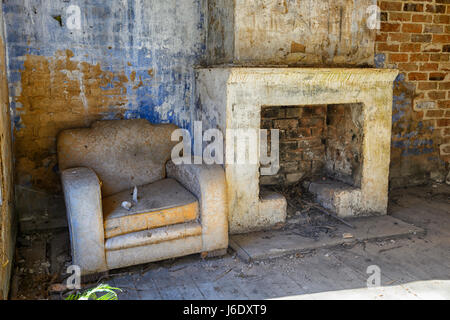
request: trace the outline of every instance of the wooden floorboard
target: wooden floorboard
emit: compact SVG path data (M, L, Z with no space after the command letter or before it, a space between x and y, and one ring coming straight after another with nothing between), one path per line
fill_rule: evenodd
M392 286L401 285L407 287L424 280L450 280L450 205L447 201L447 188L437 190L427 187L399 190L392 192L389 212L393 217L425 229L426 235L410 236L406 238L367 241L351 246L344 246L331 249L318 249L308 253L300 253L273 259L251 262L245 262L231 255L210 260L202 260L196 256L182 258L175 260L169 264L157 263L144 275L124 276L113 279L116 286L130 287L120 298L132 299L266 299L291 297L305 294L336 291L348 289L365 288L368 276L367 266L376 265L381 268L381 281L383 286Z

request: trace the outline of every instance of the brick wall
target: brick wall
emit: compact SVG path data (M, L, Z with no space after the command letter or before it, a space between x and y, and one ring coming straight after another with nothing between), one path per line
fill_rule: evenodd
M263 107L261 114L261 129L280 129L280 170L277 175L269 176L262 176L260 181L262 185L271 185L275 184L286 185L292 184L302 180L326 176L340 180L356 186L360 185L361 170L362 134L362 108L361 105L330 105Z
M325 145L324 145L326 121L326 105L320 106L296 106L266 107L262 108L261 117L261 129L280 129L280 170L277 175L269 176L261 176L261 185L281 184L283 185L295 183L304 178L309 177L322 171L324 165L325 153Z
M400 73L394 88L393 142L392 149L391 174L391 183L396 186L419 183L428 179L431 171L433 177L445 171L445 163L450 162L450 41L450 0L430 0L414 1L392 0L390 1L378 1L382 14L381 29L376 36L376 63L378 67L398 68Z

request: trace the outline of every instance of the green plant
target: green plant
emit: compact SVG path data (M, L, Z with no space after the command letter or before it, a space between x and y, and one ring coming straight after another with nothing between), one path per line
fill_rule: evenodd
M119 288L116 288L112 287L107 284L101 284L96 287L88 290L83 293L78 293L69 295L65 300L118 300L117 293L114 291L123 291ZM104 293L105 294L99 296L100 293Z

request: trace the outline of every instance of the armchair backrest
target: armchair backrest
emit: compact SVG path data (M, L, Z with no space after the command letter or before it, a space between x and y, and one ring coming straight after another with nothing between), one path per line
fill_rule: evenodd
M121 120L97 121L89 128L64 130L58 135L57 147L59 166L61 172L66 169L78 167L87 167L93 169L102 182L102 196L108 196L133 187L151 183L165 178L165 164L170 159L172 147L178 142L171 142L171 134L178 127L171 124L164 124L154 125L143 119L136 120Z

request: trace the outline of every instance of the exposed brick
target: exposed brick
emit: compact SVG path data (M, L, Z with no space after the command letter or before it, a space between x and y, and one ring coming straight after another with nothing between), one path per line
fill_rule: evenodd
M422 12L424 10L424 6L423 4L409 3L405 3L403 9L405 11Z
M418 71L419 67L417 64L413 63L399 63L398 65L398 69L401 71Z
M439 64L437 63L425 63L420 66L420 71L437 71L439 67Z
M408 79L411 81L415 81L426 80L428 79L428 75L427 73L413 72L408 74Z
M445 78L447 74L445 73L430 73L429 78L429 80L434 81L443 81Z
M430 91L432 92L428 92L428 94L427 94L430 99L437 100L442 100L446 98L446 91Z
M298 128L299 121L296 119L281 119L279 120L274 120L273 124L275 129L286 130L294 129Z
M445 100L443 101L439 101L438 103L438 107L441 108L445 109L446 108L450 108L450 100Z
M394 63L397 62L408 62L409 60L408 54L398 53L400 54L390 54L389 57L389 61Z
M444 90L450 90L450 82L443 82L439 83L439 89Z
M418 54L411 54L410 57L410 61L413 62L425 62L429 61L430 57L430 54L427 54L422 53Z
M402 32L411 33L422 33L423 27L421 24L416 24L404 23L402 27Z
M427 4L425 8L426 13L427 12L434 13L445 13L446 11L446 6L444 5L435 5Z
M434 33L438 34L439 33L443 33L444 31L444 26L440 25L426 25L423 32L426 33ZM433 36L433 40L434 42L434 38Z
M437 127L450 127L450 119L439 119L436 121Z
M421 90L430 90L437 89L438 87L438 83L436 82L420 82L418 85L418 89Z
M435 43L450 43L450 35L447 35L433 34L433 37L432 42Z
M440 54L431 54L430 57L430 61L437 61L442 62L449 61L450 59L450 55L448 54L442 54L438 53Z
M400 52L420 52L421 48L421 44L415 43L402 43L400 46Z
M400 21L407 22L411 21L411 17L412 15L411 13L397 12L391 12L388 17L388 21Z
M425 117L428 118L441 118L444 114L444 110L427 110L425 114Z
M422 42L426 43L427 42L431 42L432 38L432 35L430 34L414 34L412 35L411 36L411 41L414 42Z
M433 19L434 18L430 15L422 14L415 14L413 15L412 16L412 22L418 22L431 23Z
M400 45L398 44L392 44L382 43L378 43L377 46L378 51L396 52L398 52L400 47Z
M435 15L433 21L434 23L441 24L446 24L450 23L450 15Z
M398 42L407 42L411 40L411 34L405 33L390 33L389 36L389 41ZM431 37L430 38L431 40Z
M401 11L402 9L402 4L401 2L385 1L381 1L380 5L380 9L383 11Z
M382 21L381 25L381 29L379 29L383 32L399 32L401 27L401 24L399 23L383 23Z
M378 33L376 36L376 42L386 42L388 38L388 33Z

